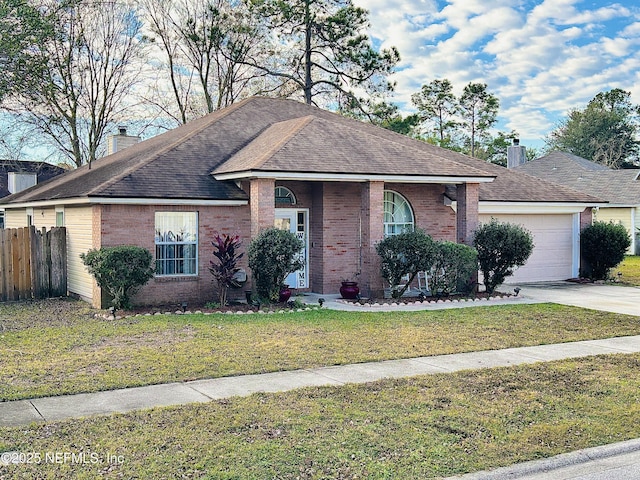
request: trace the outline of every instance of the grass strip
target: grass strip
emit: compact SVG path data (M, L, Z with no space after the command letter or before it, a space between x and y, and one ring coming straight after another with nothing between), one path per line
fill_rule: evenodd
M0 429L0 451L37 452L43 459L47 453L69 454L67 461L12 465L0 472L1 478L168 478L253 479L275 478L410 479L437 478L516 463L640 436L640 354L602 356L529 365L417 377L341 387L308 388L280 394L260 394L204 404L150 410L133 413L25 427ZM72 462L70 455L97 461Z
M623 283L633 286L640 286L640 256L626 256L623 262L619 266L612 270L611 274L614 278L617 277L617 272L623 273L621 279Z
M51 323L34 321L37 315L24 314L23 324L14 315L12 327L0 333L0 369L3 373L0 394L1 401L104 390L177 381L268 372L333 365L555 343L640 334L638 317L549 304L483 307L435 311L362 313L330 311L326 310L272 315L169 315L127 318L115 321L89 318L82 302L67 302L67 313Z

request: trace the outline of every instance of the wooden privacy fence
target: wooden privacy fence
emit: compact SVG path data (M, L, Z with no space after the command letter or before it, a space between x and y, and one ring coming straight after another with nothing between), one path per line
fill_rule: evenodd
M55 297L67 295L66 229L62 227L55 227L48 231L44 228L40 231L31 226L22 228L10 229L0 229L0 301Z

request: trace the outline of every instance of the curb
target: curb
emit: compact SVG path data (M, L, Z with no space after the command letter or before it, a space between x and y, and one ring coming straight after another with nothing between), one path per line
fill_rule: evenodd
M493 470L488 470L450 477L444 480L510 480L524 478L530 475L545 474L551 474L556 470L567 467L581 465L587 463L633 452L640 451L640 438L602 446L594 447L563 454L548 458L526 462Z

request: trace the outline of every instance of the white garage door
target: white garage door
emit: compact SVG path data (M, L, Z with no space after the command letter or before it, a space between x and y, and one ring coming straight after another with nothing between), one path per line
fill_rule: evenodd
M497 215L480 215L480 223L487 223L493 217L502 222L507 222L523 226L533 234L534 240L534 250L527 263L516 271L512 277L508 277L505 283L517 283L547 281L565 280L574 276L573 268L573 251L574 247L573 226L573 214L543 215L528 214L518 215L495 214Z

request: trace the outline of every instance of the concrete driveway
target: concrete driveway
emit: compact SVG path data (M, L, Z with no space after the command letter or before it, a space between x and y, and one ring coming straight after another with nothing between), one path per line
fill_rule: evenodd
M640 287L629 287L613 285L583 284L578 284L570 282L557 282L553 283L526 284L520 285L521 289L520 295L531 300L549 302L611 312L640 316Z

